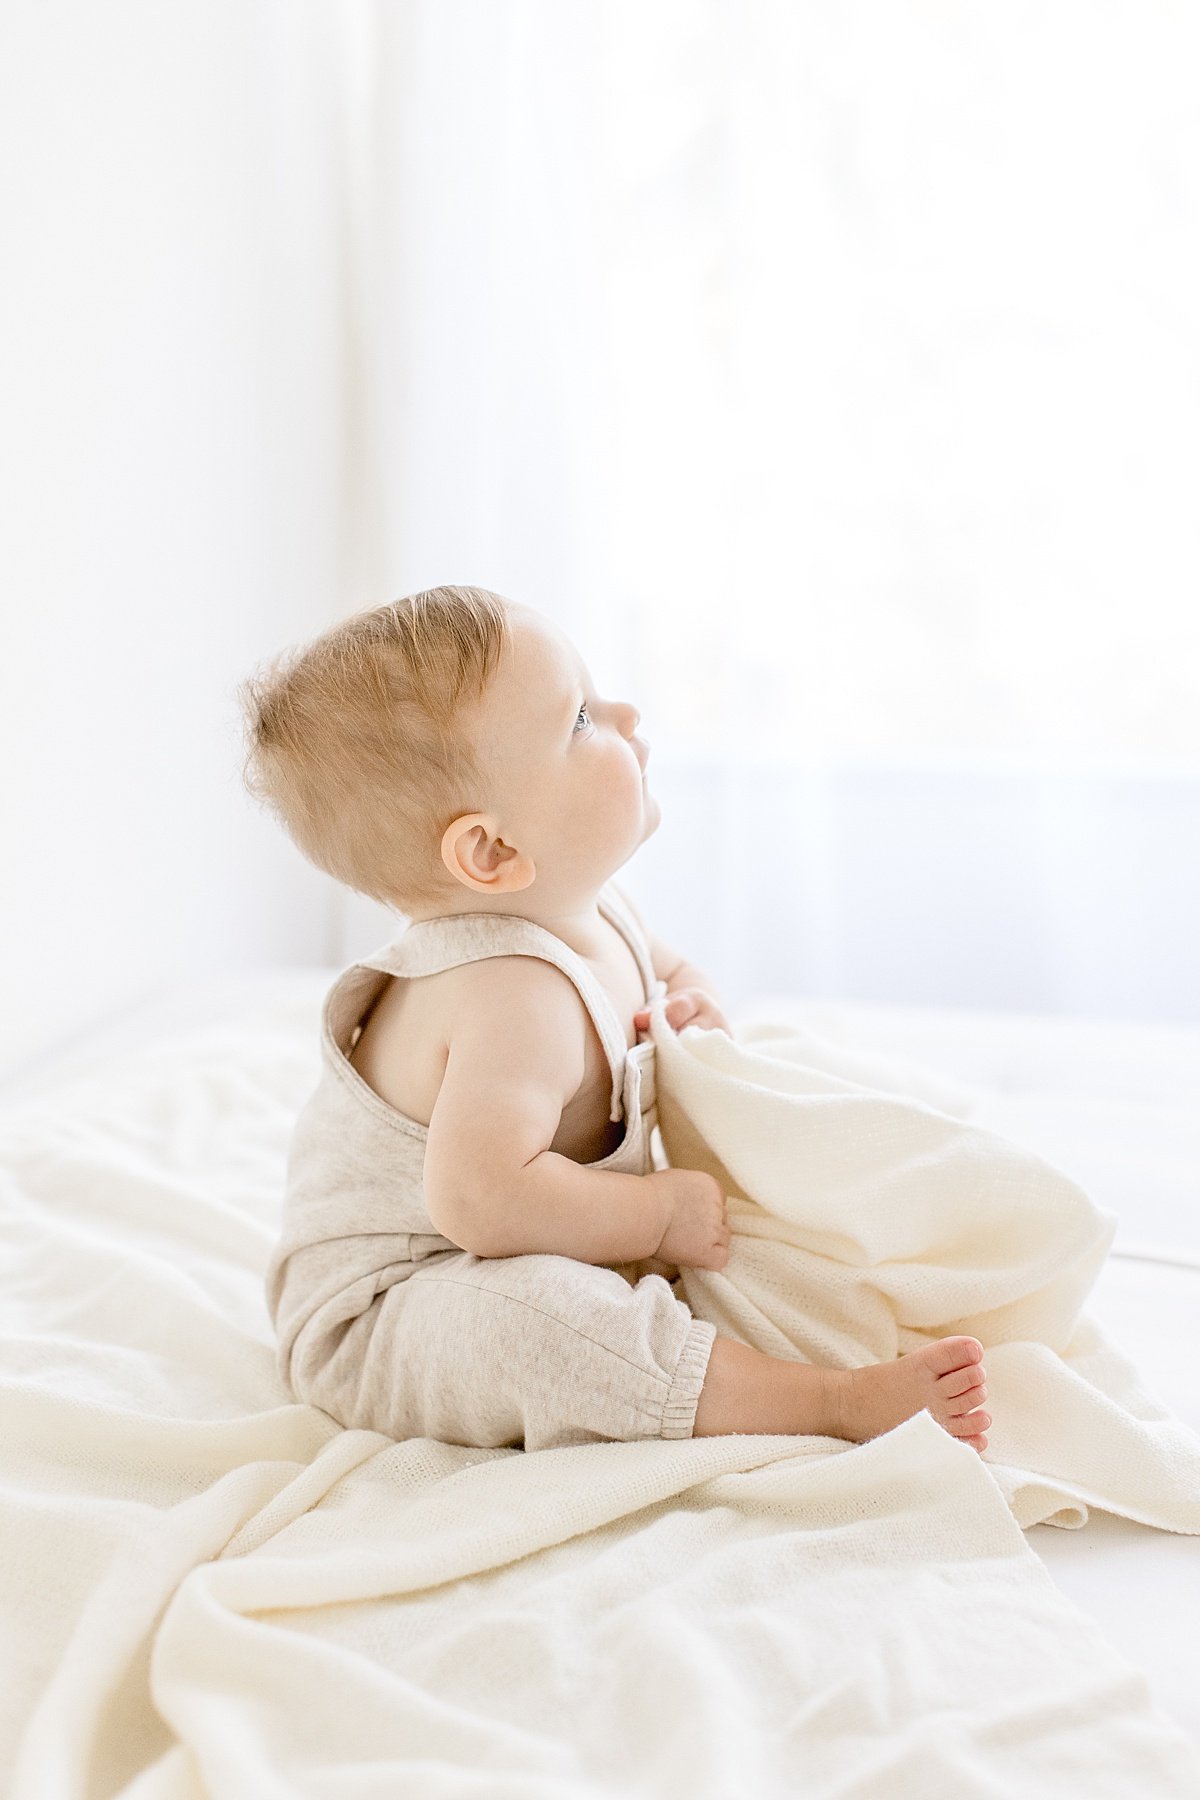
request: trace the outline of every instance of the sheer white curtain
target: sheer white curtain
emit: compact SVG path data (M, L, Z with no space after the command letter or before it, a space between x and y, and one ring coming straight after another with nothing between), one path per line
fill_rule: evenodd
M1200 448L1192 422L1200 376L1200 122L1191 85L1200 39L1195 9L1136 5L933 9L883 0L849 9L760 0L379 4L357 19L354 183L365 457L377 551L357 605L437 580L477 580L542 606L576 637L599 681L640 704L665 821L624 875L660 927L712 971L733 1003L778 990L945 1005L1200 1020ZM348 955L378 940L387 915L350 903L341 944Z
M1198 387L1200 148L1193 93L1200 15L1185 5L924 6L888 0L844 8L761 0L292 0L47 0L0 11L0 316L2 493L0 1078L156 988L273 962L336 962L374 946L395 923L314 871L240 791L234 685L258 660L351 611L438 581L478 581L543 607L576 638L600 684L641 706L664 823L623 874L662 931L710 970L732 1005L764 992L1200 1020L1200 571Z

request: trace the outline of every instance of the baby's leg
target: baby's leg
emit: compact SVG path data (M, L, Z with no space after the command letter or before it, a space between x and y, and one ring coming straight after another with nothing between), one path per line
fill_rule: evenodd
M946 1337L890 1362L848 1371L824 1369L805 1363L781 1360L719 1335L713 1346L693 1428L693 1436L745 1433L833 1435L861 1442L889 1430L924 1409L940 1424L979 1452L986 1448L990 1414L977 1410L986 1396L981 1343L969 1336Z
M400 1439L422 1436L477 1447L520 1446L533 1450L600 1441L689 1438L716 1328L694 1317L660 1274L648 1274L634 1286L613 1269L547 1253L488 1259L460 1252L434 1256L380 1296L341 1336L328 1361L302 1395L347 1426L375 1429Z
M981 1345L971 1337L946 1338L890 1363L846 1372L779 1360L716 1334L715 1325L695 1317L660 1274L648 1274L632 1286L613 1269L546 1254L490 1259L461 1252L432 1256L332 1335L327 1353L313 1352L295 1392L349 1428L374 1429L399 1439L422 1436L480 1447L522 1445L528 1450L601 1441L745 1433L834 1435L862 1442L925 1408L955 1436L982 1450L988 1415L972 1411L984 1397Z

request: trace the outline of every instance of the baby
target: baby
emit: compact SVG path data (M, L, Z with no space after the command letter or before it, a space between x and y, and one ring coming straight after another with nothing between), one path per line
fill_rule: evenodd
M945 1337L886 1364L845 1371L770 1357L693 1316L673 1283L681 1266L723 1270L730 1254L724 1194L708 1172L662 1166L654 1154L654 1046L646 1035L651 997L663 993L669 1026L730 1030L709 977L650 930L612 878L660 824L637 707L600 694L573 644L540 613L479 588L440 587L353 617L240 689L249 724L246 786L271 807L310 861L408 918L398 937L339 976L323 1007L321 1080L297 1120L289 1152L284 1225L266 1276L282 1376L295 1394L348 1426L486 1447L737 1433L823 1434L863 1442L922 1410L978 1451L986 1447L982 1345L970 1336Z

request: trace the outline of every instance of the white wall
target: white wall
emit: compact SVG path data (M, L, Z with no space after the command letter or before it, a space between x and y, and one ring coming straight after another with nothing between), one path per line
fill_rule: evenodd
M347 308L340 241L341 35L336 15L312 7L305 30L274 29L285 7L46 4L5 10L0 28L0 343L3 356L0 767L4 872L0 966L0 1078L179 973L326 957L332 885L254 814L239 787L234 684L261 658L355 604L345 487L355 451L347 402Z

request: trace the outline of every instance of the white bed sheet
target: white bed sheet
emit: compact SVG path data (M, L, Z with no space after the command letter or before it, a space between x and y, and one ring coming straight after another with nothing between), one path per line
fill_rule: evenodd
M739 1018L785 1017L851 1044L910 1059L967 1085L977 1097L972 1118L1038 1151L1070 1174L1121 1221L1116 1243L1088 1308L1134 1362L1161 1403L1200 1432L1200 1407L1194 1379L1200 1360L1200 1030L797 1001L764 996L741 1009ZM1200 1608L1200 1543L1096 1512L1079 1533L1035 1526L1026 1535L1060 1588L1097 1622L1112 1644L1147 1675L1153 1695L1200 1750ZM317 1075L316 1021L321 1000L337 970L295 970L187 985L164 995L0 1092L5 1106L54 1095L69 1079L136 1063L158 1043L173 1044L182 1069L189 1041L202 1042L206 1026L236 1023L248 1043L269 1047L272 1067L288 1070L283 1107ZM263 1194L277 1172L263 1166Z

